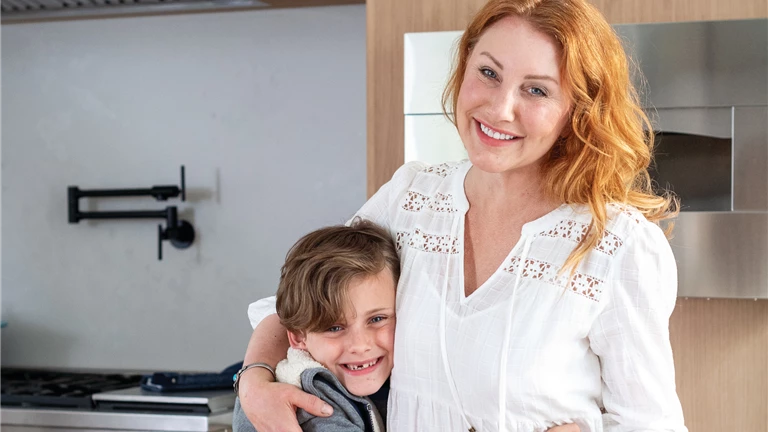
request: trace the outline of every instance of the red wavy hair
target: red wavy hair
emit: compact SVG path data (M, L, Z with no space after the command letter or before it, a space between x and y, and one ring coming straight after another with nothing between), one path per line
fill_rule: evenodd
M608 217L606 205L613 203L632 206L638 210L650 221L656 223L675 216L679 210L677 199L670 193L660 196L654 193L648 171L654 144L651 122L641 108L638 94L631 81L629 62L618 37L599 11L585 0L490 0L473 18L459 42L454 68L443 94L443 109L455 125L455 117L447 112L456 113L459 90L464 79L469 55L486 29L505 17L516 16L524 19L539 31L554 38L560 46L560 68L564 88L573 102L570 125L545 158L542 167L547 193L564 203L587 205L593 217L588 233L566 260L564 268L574 269L598 243L603 236ZM666 232L670 236L673 225L669 222Z

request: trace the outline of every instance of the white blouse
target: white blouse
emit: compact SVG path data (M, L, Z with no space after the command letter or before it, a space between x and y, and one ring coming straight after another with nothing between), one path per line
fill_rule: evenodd
M402 269L397 295L397 325L388 412L388 431L475 431L542 432L556 425L576 422L583 432L664 431L686 432L682 411L676 391L668 322L676 300L676 264L668 243L662 231L634 209L610 205L606 233L595 249L585 258L570 281L568 272L558 277L558 271L587 230L592 217L585 207L564 205L522 227L522 237L496 272L470 296L464 296L463 256L464 222L469 205L464 192L464 178L472 164L465 162L428 166L417 162L406 164L356 214L387 227L396 241ZM249 317L254 328L266 315L274 313L274 297L249 305Z

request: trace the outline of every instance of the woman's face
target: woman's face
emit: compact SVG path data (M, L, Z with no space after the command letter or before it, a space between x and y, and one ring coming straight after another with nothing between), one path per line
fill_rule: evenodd
M491 173L519 172L523 169L537 168L543 157L549 151L569 120L570 100L562 86L559 70L559 47L554 39L536 30L526 21L517 17L506 17L488 28L478 41L470 55L457 101L456 118L459 133L473 165L483 171Z

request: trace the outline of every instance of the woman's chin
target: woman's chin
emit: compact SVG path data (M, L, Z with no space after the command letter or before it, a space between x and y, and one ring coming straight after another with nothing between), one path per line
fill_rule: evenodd
M483 172L490 174L513 173L524 173L528 174L535 173L539 173L538 167L540 166L543 157L533 161L525 160L510 152L506 152L472 151L475 149L467 149L468 157L473 167Z
M484 172L493 174L506 172L515 168L514 162L498 156L489 154L485 152L468 152L468 156L472 166Z

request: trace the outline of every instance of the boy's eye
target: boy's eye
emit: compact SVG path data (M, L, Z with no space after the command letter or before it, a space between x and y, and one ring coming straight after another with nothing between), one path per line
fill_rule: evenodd
M330 327L327 331L333 333L338 332L342 330L342 327L337 325L335 326Z
M371 323L377 323L382 321L386 319L386 317L382 316L376 316L370 319Z

